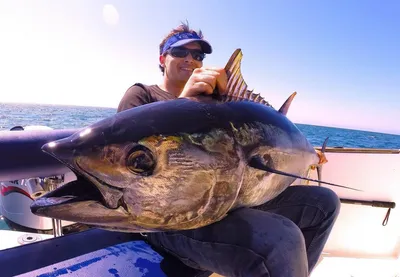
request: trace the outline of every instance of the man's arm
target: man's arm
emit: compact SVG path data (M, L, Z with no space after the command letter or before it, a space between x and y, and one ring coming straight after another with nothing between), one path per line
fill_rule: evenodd
M117 111L117 113L131 108L150 103L150 97L146 91L145 89L138 85L133 85L126 91L119 104Z

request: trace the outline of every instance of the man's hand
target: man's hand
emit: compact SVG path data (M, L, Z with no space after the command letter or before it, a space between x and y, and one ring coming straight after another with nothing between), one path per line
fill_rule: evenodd
M205 94L209 95L213 93L216 86L220 94L224 94L227 86L227 76L224 68L209 68L203 67L201 68L196 68L187 82L182 92L179 97L187 97L194 96L200 94Z

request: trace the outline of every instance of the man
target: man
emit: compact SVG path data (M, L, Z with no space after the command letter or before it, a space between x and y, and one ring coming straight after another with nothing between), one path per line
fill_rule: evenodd
M147 86L147 92L142 84L136 84L129 88L123 97L118 108L118 112L130 108L147 103L180 97L192 96L201 93L211 94L216 86L222 94L227 84L227 77L223 68L218 69L202 67L202 62L206 54L210 54L212 51L211 46L205 41L200 39L197 34L190 30L187 25L182 25L172 31L160 44L160 68L164 76L163 82L158 85ZM185 43L184 47L177 47L181 42ZM174 42L178 44L171 47ZM188 40L192 42L186 42ZM190 51L191 55L188 55Z
M292 186L269 202L254 208L242 208L230 213L227 217L216 223L198 229L185 231L152 233L147 235L151 244L177 257L184 263L194 268L217 273L224 276L246 276L303 277L308 276L316 264L318 260L340 210L340 201L336 194L328 188L312 186ZM160 68L164 76L162 84L156 85L135 84L127 90L118 107L118 112L137 106L156 101L171 99L204 93L211 94L216 86L223 94L227 84L227 78L223 68L203 68L203 60L206 54L212 54L211 45L203 39L201 32L197 33L189 28L185 23L170 32L160 45Z

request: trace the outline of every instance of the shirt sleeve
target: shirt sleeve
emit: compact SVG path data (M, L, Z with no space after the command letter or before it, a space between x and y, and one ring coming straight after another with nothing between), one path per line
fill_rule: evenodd
M117 111L117 113L131 108L146 104L151 102L148 94L145 89L144 90L141 86L135 85L133 85L126 91L119 104Z

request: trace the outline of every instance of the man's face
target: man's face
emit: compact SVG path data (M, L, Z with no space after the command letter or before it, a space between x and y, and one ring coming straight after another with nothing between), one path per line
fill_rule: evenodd
M164 66L165 72L164 74L171 80L181 82L186 82L190 77L194 69L197 68L202 67L203 63L204 62L194 59L190 53L184 57L179 57L173 56L173 53L168 53L165 55L160 55L160 65ZM180 47L185 49L196 50L202 53L200 45L196 42L192 42L187 44Z

